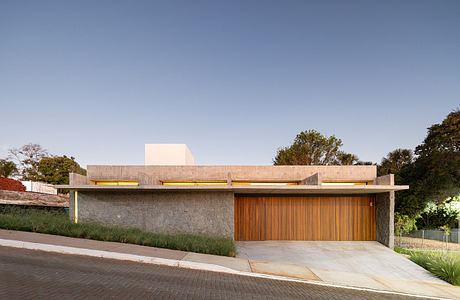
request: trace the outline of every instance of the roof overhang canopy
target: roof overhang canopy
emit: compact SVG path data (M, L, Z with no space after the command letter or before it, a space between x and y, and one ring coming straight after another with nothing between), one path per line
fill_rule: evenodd
M62 189L84 191L118 191L173 192L232 192L242 194L372 194L389 192L394 191L405 190L410 187L406 185L351 185L353 186L341 185L326 186L318 185L299 185L277 186L273 185L255 186L246 185L242 186L233 185L187 186L150 185L141 185L137 186L125 185L56 185L55 188Z

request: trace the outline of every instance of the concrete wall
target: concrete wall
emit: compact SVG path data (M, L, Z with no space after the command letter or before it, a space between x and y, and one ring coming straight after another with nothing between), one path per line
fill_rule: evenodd
M380 176L375 179L374 184L379 185L394 185L394 174L387 174L389 175Z
M386 246L392 249L394 248L394 200L395 196L393 192L384 193L376 194L376 233L376 240Z
M69 173L69 184L72 185L85 185L89 184L89 180L88 180L87 176L82 175L75 173Z
M139 228L146 231L171 234L179 233L200 234L214 236L234 237L234 195L230 192L211 192L201 193L197 192L179 193L123 192L88 192L78 191L78 200L79 222L90 221L96 221L105 224ZM72 197L70 213L73 217L72 206L73 202Z
M87 165L88 180L138 180L140 184L155 185L160 184L160 181L171 180L227 180L230 172L233 181L263 181L267 180L294 181L300 181L319 172L322 180L326 181L330 180L335 181L351 181L355 180L364 181L374 181L376 178L376 166L113 166Z

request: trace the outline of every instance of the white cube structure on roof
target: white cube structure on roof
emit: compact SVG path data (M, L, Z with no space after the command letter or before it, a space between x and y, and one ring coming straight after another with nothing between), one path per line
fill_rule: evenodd
M145 144L145 165L194 165L194 157L189 149L186 144Z

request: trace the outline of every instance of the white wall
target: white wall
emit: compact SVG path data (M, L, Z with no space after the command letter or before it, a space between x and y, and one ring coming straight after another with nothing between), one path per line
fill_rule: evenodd
M194 165L194 158L186 144L145 144L145 165Z
M35 192L40 193L57 195L57 190L53 185L41 182L23 181L20 182L26 187L26 191Z

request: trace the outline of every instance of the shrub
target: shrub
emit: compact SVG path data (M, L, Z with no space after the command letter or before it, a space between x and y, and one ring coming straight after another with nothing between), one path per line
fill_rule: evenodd
M175 235L159 234L147 232L134 228L111 227L102 225L98 223L90 223L88 222L76 224L70 221L63 211L48 211L35 208L23 208L11 206L12 207L0 207L0 228L12 230L16 230L27 231L97 240L127 243L186 251L227 256L235 256L235 245L232 239L219 237L214 237L199 235L179 234Z
M415 226L416 221L414 218L410 218L410 217L406 215L402 215L398 213L394 213L394 230L396 235L399 236L399 246L401 246L401 240L402 234L408 233L413 230L417 229L416 224Z
M23 192L27 189L26 188L20 181L8 178L0 177L0 190L18 191Z
M456 285L460 285L460 260L457 255L453 254L437 254L439 255L434 255L432 260L428 262L428 270L429 270L438 277L452 284Z
M428 270L428 264L429 262L432 258L432 253L430 252L421 252L417 251L410 254L410 260L424 268Z
M460 285L460 256L454 253L448 254L449 253L429 252L423 252L420 251L416 252L411 252L410 260L426 269L432 273L439 278L448 282L454 285Z

